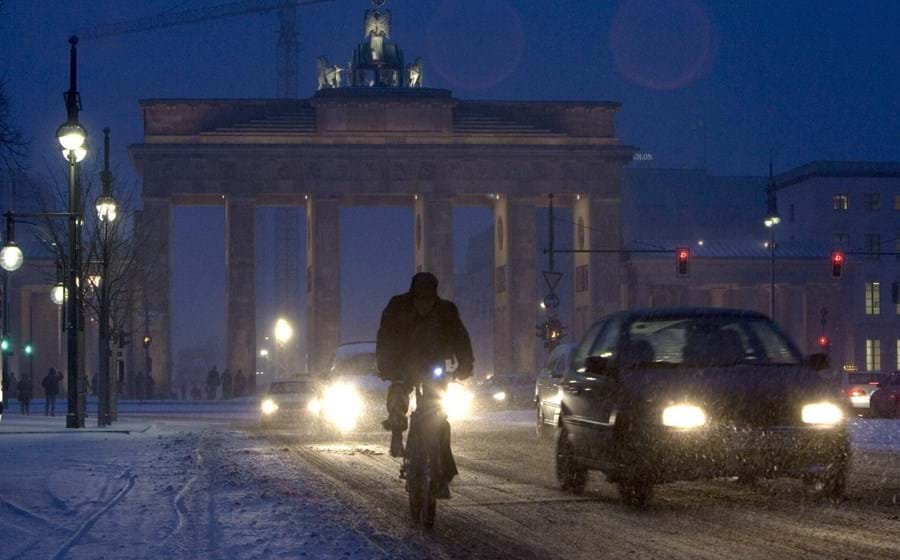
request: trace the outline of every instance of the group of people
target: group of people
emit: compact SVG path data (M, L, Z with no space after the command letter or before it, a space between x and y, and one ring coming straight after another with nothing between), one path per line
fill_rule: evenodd
M218 392L220 385L222 398L224 400L251 395L255 393L255 380L245 375L240 368L234 376L227 367L220 375L215 365L207 374L207 389L206 396L207 400L214 400L218 397ZM195 385L191 391L191 395L194 400L200 400L202 395L199 388Z
M34 397L34 383L31 375L25 374L18 380L14 372L10 372L3 380L4 393L8 393L8 398L14 398L18 401L20 413L24 415L30 415L30 404ZM61 388L62 373L51 367L41 382L45 397L45 416L55 416L56 400Z

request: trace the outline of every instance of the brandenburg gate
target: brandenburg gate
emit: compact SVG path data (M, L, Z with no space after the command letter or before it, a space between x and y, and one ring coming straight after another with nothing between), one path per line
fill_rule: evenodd
M143 182L144 223L152 229L148 249L159 253L154 263L166 280L171 274L173 208L178 205L217 205L225 207L227 368L256 371L255 216L257 206L301 206L307 211L307 342L309 371L319 371L340 341L340 207L356 205L398 205L414 208L415 271L432 271L440 279L444 297L452 297L452 206L481 205L494 209L494 368L497 373L535 371L535 313L538 300L535 210L554 192L556 205L573 207L575 249L622 247L619 223L623 168L636 149L618 142L613 118L620 105L611 102L483 101L458 99L448 90L423 88L423 62L404 63L402 50L390 40L390 11L375 9L366 12L364 41L357 46L347 69L319 60L319 90L309 99L158 99L142 101L144 141L130 148L130 156ZM575 283L575 338L591 319L622 307L624 279L622 258L614 254L580 253L566 276ZM172 370L171 289L166 281L161 289L147 290L148 305L154 318L151 328L154 378L168 387Z

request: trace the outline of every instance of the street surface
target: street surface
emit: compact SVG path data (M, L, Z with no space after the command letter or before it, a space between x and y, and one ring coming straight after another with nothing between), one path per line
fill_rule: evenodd
M794 480L765 481L752 488L727 480L660 486L647 511L632 510L620 503L615 488L594 474L583 498L557 491L553 475L553 445L534 438L530 411L494 412L454 425L453 444L461 475L451 486L453 500L440 502L435 532L426 534L411 526L397 460L387 456L387 433L359 433L337 440L324 440L295 429L260 430L255 421L254 402L127 405L115 430L64 431L62 418L4 416L0 428L0 558L676 558L900 558L900 422L885 420L855 421L852 429L855 451L847 500L837 506L815 497Z

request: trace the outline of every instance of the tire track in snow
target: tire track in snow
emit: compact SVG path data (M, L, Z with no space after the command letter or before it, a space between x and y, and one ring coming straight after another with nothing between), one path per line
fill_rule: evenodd
M96 522L125 496L132 490L135 484L136 478L129 470L121 476L127 479L127 484L101 508L93 514L78 527L70 537L56 553L52 556L52 560L59 560L63 559L71 548L76 545L81 538L91 529Z

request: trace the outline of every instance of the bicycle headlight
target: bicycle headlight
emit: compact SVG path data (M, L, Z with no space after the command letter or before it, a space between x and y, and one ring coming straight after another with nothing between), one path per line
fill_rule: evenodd
M263 400L261 404L261 411L264 415L269 416L277 412L279 408L277 404L273 399L268 398Z
M839 423L843 418L843 413L841 409L833 403L827 402L820 402L806 405L802 408L801 418L803 422L808 424L825 425L833 425Z
M700 427L706 424L707 418L703 409L697 406L685 404L679 404L666 407L663 411L662 416L662 423L666 426L683 429L687 429Z
M357 390L351 385L344 383L340 383L329 386L325 391L320 406L327 419L341 431L348 431L354 428L363 410L363 402Z

